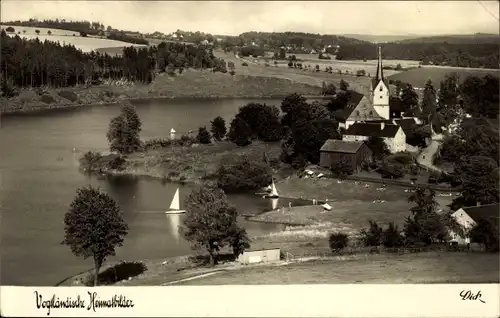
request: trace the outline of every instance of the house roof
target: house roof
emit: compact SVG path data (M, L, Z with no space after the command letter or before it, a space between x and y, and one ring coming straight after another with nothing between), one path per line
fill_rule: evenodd
M498 204L488 204L486 205L477 206L469 207L463 207L462 209L476 222L477 222L482 218L494 221L497 227L499 224L499 209L500 205Z
M346 121L352 113L360 102L363 99L364 95L355 91L350 91L350 97L345 108L340 111L336 114L337 119Z
M322 152L329 152L352 153L357 153L363 144L363 142L361 141L345 141L333 139L328 139L323 145L320 150Z
M405 134L413 129L413 128L416 124L415 120L412 118L405 118L403 119L394 119L395 122L402 128L405 133Z
M385 128L381 129L381 123L357 123L359 122L353 124L346 130L345 135L368 136L368 137L375 136L383 138L393 138L397 133L400 127L399 125L389 124L384 123L384 127Z

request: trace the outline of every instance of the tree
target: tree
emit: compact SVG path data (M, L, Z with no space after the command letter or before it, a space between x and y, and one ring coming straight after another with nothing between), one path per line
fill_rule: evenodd
M124 104L121 109L121 114L111 120L107 134L107 138L110 143L110 150L119 152L120 153L130 153L137 151L141 148L141 142L139 136L141 130L142 124L137 114L134 106L130 104Z
M52 33L49 29L47 32L48 35L51 35Z
M400 99L402 104L405 111L405 112L409 110L414 109L418 106L418 96L415 90L410 84L407 84L402 87Z
M471 242L476 243L482 244L484 246L486 251L493 252L498 252L499 248L499 240L498 229L493 222L484 218L480 218L470 231L469 235L471 239Z
M498 105L499 103L499 93L498 89L499 85L499 77L488 74L482 78L475 76L468 76L459 87L459 91L464 103L464 108L465 112L471 115L475 118L484 117L495 119L499 113Z
M211 120L211 133L215 140L219 141L226 136L227 130L226 126L225 121L222 117L218 116L217 117L216 116L212 122Z
M438 215L437 210L438 204L435 199L435 193L432 189L428 188L417 187L416 191L409 197L408 201L417 205L410 209L411 215L406 218L404 229L405 237L409 243L419 243L430 244L436 241L443 241L446 237L448 233L442 218Z
M366 144L368 147L372 152L373 157L376 159L381 159L390 154L390 152L387 145L384 140L380 137L376 136L370 136L366 142Z
M217 183L218 187L227 192L238 192L257 189L269 185L272 180L272 170L269 163L257 160L251 160L246 157L242 157L236 159L233 163L229 164L225 163L221 163L218 168L216 173Z
M38 36L40 32L40 30L36 29L35 32Z
M65 236L62 243L68 245L75 256L80 256L85 259L92 257L94 261L94 286L98 286L98 275L101 267L107 257L115 255L115 251L116 247L122 246L124 237L128 234L128 227L124 221L119 207L115 200L95 187L89 186L77 189L77 194L64 218L65 230Z
M344 233L343 233L337 232L339 233L332 233L329 237L329 245L332 252L333 253L340 253L348 244L349 240L348 236Z
M234 75L235 73L235 66L234 62L230 61L229 63L228 61L228 67L231 75Z
M438 113L446 126L452 123L457 116L458 112L457 106L458 108L459 84L459 77L457 73L452 73L446 75L444 80L440 82L440 88L438 94Z
M235 228L237 228L237 212L234 206L230 205L223 190L218 188L202 187L198 187L193 190L185 200L186 214L183 225L179 230L186 240L192 243L192 248L203 248L209 253L210 265L216 265L219 250L224 247L231 238Z
M463 202L469 205L476 205L476 203L486 204L497 203L499 202L499 169L497 163L491 158L480 156L472 156L464 159L455 167L455 174L459 179L461 183L461 191Z
M12 27L10 26L5 29L7 31L5 32L14 33L15 31L16 30Z
M341 78L340 85L340 90L345 91L347 91L349 87L349 84L347 82L342 79Z
M232 248L234 257L236 258L243 253L246 249L250 248L250 240L244 228L240 228L236 223L235 225L229 232L228 245Z
M203 144L207 144L211 143L211 136L209 132L206 128L207 127L200 127L198 131L197 140L199 143Z
M426 83L425 85L422 102L422 110L429 125L433 123L436 117L436 108L437 110L436 101L436 93L431 80L429 79Z
M241 147L251 144L251 140L252 132L249 125L243 119L239 117L235 117L231 123L228 135L229 140L237 145Z
M334 84L330 83L327 85L324 81L322 84L322 95L326 96L327 95L332 95L332 96L336 94L336 88Z
M239 111L236 116L244 120L249 126L252 133L252 138L256 138L268 142L277 141L281 139L281 133L280 114L279 109L275 106L269 106L265 104L254 103L250 103L238 109Z

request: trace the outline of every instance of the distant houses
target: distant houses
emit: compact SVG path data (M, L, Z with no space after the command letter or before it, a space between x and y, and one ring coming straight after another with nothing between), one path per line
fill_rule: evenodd
M320 150L320 166L327 168L329 168L340 162L345 161L349 162L352 166L352 171L360 171L363 164L371 162L372 158L372 152L364 142L360 141L346 141L330 139L323 144Z
M386 144L391 153L402 152L406 151L406 135L400 125L388 124L384 122L379 122L373 123L366 122L364 123L355 123L348 128L344 133L342 137L342 141L367 141L371 137L380 137Z
M484 205L469 207L464 207L459 209L451 215L457 222L461 226L467 231L474 227L480 219L484 219L491 222L499 229L500 218L499 217L499 212L500 204L487 204L489 205ZM454 232L450 230L451 242L455 242L461 245L470 244L470 239L466 234L465 236Z

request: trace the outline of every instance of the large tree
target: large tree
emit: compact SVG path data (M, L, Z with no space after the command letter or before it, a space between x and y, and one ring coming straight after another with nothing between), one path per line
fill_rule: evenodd
M476 203L487 204L499 202L499 168L497 163L491 158L479 156L473 156L462 159L455 169L455 173L461 182L461 193L464 204L471 205L476 205Z
M481 117L496 118L499 113L499 80L498 76L491 75L487 75L481 78L476 76L470 76L466 78L459 88L461 96L464 102L464 107L466 112L476 118Z
M186 216L183 222L183 226L179 229L187 241L192 243L193 248L203 248L208 252L210 259L210 264L215 265L217 261L218 253L226 244L238 244L235 249L241 249L240 240L234 238L236 237L241 238L246 236L245 230L239 227L237 221L237 212L234 206L229 204L223 190L219 188L207 187L199 187L194 189L185 201L186 211Z
M269 106L265 104L254 103L250 103L238 109L239 111L236 116L240 118L246 122L252 132L252 137L265 141L276 141L281 139L281 135L280 112L278 108L274 106Z
M98 286L98 277L100 269L107 257L115 255L115 251L116 247L122 246L124 237L128 234L128 227L124 221L119 207L115 200L105 193L101 192L99 189L89 186L77 189L77 194L64 218L65 230L65 235L63 243L69 246L74 255L86 258L92 257L94 261L94 285Z
M377 136L370 136L366 142L367 147L372 151L373 158L378 159L382 159L390 153L388 146L382 138Z
M408 201L417 204L410 209L411 215L406 220L404 227L404 231L407 242L411 244L418 243L430 244L436 241L443 241L446 237L447 233L447 229L441 217L437 212L438 203L435 199L435 192L429 188L418 187L414 193L409 197Z
M119 152L120 153L131 153L140 150L141 146L141 143L139 135L142 128L142 124L138 115L137 114L134 106L130 104L124 104L121 109L121 114L111 120L110 123L107 134L107 138L110 144L110 150Z
M211 133L215 140L219 141L226 136L227 130L225 121L222 117L218 116L217 117L216 116L212 122L211 120Z
M422 106L421 106L423 114L428 123L432 124L436 118L436 111L437 107L436 98L436 92L431 80L429 79L425 85L422 102Z
M408 84L404 84L406 85L402 85L400 99L403 106L405 112L406 112L410 110L416 111L415 110L418 106L418 96L415 90L412 85Z
M227 135L229 140L237 145L241 147L246 146L252 143L251 138L252 136L252 132L250 127L246 121L240 117L235 117L231 123L229 131Z

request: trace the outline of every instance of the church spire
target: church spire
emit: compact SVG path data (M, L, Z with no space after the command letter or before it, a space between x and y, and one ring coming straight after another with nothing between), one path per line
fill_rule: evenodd
M378 61L377 66L376 79L377 81L384 80L383 74L382 57L381 51L381 47L379 45L378 50Z

